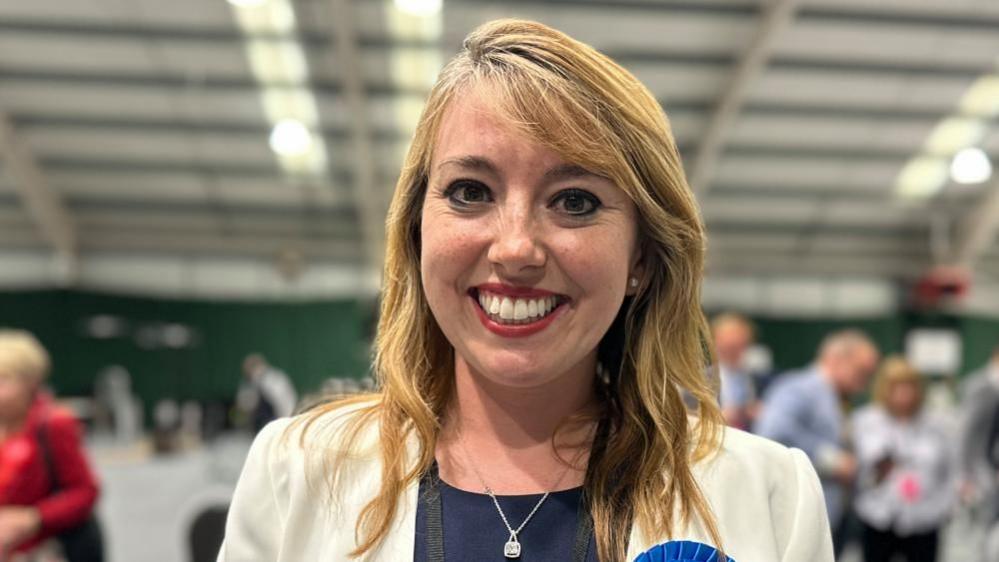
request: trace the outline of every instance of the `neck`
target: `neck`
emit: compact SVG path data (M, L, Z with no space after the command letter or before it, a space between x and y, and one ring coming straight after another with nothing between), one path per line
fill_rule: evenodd
M24 425L27 418L27 412L23 412L19 414L0 418L0 436L6 437L20 430Z
M831 370L820 362L817 365L817 369L822 377L839 398L843 399L847 397L848 395L839 385L831 373Z
M594 382L596 362L594 357L583 361L550 383L535 387L509 387L491 381L475 372L468 363L458 357L455 370L456 384L451 418L447 422L476 440L494 441L506 447L518 448L550 441L558 426L572 415L586 412L592 408L595 402Z
M581 362L551 382L535 387L511 387L496 383L477 373L464 360L456 359L454 402L444 422L437 452L442 478L452 485L469 490L481 490L480 476L496 493L534 493L578 486L583 480L593 426L592 422L562 425L574 415L592 413L595 409L594 379L596 362L595 356ZM567 473L564 461L570 461L572 466ZM557 430L558 437L553 450L552 443Z

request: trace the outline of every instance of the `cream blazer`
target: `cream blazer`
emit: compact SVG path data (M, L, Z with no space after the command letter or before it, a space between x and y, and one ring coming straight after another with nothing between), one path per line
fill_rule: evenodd
M329 492L323 492L319 483L306 480L306 468L318 469L316 454L304 454L319 441L327 447L335 445L339 422L326 423L319 431L310 431L305 451L299 444L300 430L294 428L285 435L291 421L286 418L271 423L255 438L234 493L218 562L347 562L355 545L355 520L380 483L380 463L376 454L360 455L346 467L333 504ZM696 476L716 515L726 553L738 562L834 562L829 523L818 478L804 453L738 430L726 429L721 452L694 467ZM404 493L390 533L380 546L360 560L375 562L408 562L413 560L418 483L414 483ZM688 525L674 536L643 536L636 526L632 531L627 560L632 560L652 546L670 540L690 540L711 544L706 533L697 525ZM364 439L375 445L377 431L370 430Z

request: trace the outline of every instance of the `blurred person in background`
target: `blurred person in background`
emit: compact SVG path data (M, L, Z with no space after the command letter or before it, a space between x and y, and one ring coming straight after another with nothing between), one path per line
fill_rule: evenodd
M0 330L0 549L0 561L13 560L36 549L51 537L57 537L69 562L98 562L103 559L102 539L93 512L98 493L98 485L81 444L81 426L72 414L56 406L51 395L41 387L50 369L50 357L35 337L24 331Z
M726 423L730 426L745 430L749 429L758 409L758 403L752 375L747 371L744 363L745 353L755 340L755 331L751 322L743 316L735 313L724 313L717 316L712 323L712 332L716 353L719 374L720 392L719 400Z
M855 511L863 526L862 541L865 562L893 561L895 555L901 555L905 562L933 562L937 560L940 530L949 520L956 503L955 448L946 421L923 410L924 379L904 358L893 356L883 362L875 379L872 403L861 408L852 416L851 427L858 466L857 488L854 503Z
M291 416L297 404L297 393L288 375L270 364L261 354L254 353L247 356L243 362L243 371L244 381L237 396L237 406L244 412L248 413L255 434L273 419Z
M234 495L219 561L375 560L428 562L475 560L610 562L663 559L664 550L681 547L707 561L720 546L738 562L832 562L832 546L818 478L804 453L724 426L715 390L706 377L705 346L711 339L699 302L706 241L696 201L684 177L679 153L659 103L631 74L594 49L540 23L499 19L476 28L439 76L417 128L389 210L385 270L373 371L379 378L381 392L328 403L297 418L270 423L255 440ZM680 392L685 388L697 399L699 418L688 417Z
M981 521L987 528L986 560L999 562L999 345L996 345L987 364L967 376L963 388L961 407L963 413L959 446L960 497L963 502L973 508Z
M809 456L821 479L836 552L840 551L846 541L846 518L850 492L857 472L857 461L849 446L846 412L850 398L864 391L879 361L879 351L867 336L856 330L845 330L827 336L820 347L816 361L809 367L782 375L768 389L754 431L760 435L802 450Z

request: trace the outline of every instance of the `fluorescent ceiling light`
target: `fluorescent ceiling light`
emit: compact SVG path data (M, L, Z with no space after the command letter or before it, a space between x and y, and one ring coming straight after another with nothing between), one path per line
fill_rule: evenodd
M961 110L966 114L977 115L987 118L999 115L999 74L992 74L979 77L962 98L960 105Z
M291 0L235 0L233 11L240 28L246 36L245 47L253 75L260 87L260 95L266 118L273 128L269 138L269 145L278 157L278 162L284 172L300 181L311 179L325 182L327 171L326 147L322 136L311 132L321 130L316 99L310 88L308 64L303 47L297 37L298 26Z
M924 149L929 152L935 154L949 155L973 145L983 138L986 130L985 124L981 119L955 116L944 119L936 126L924 145Z
M896 194L907 199L926 199L936 194L947 179L947 167L948 163L946 159L932 156L920 156L912 159L904 166L896 182Z
M269 144L273 151L282 156L297 156L305 154L311 149L313 143L312 135L308 129L302 122L291 119L279 121L274 127L269 138Z
M411 15L424 16L432 15L440 12L442 7L442 0L394 0L395 6L400 10Z
M992 171L990 162L986 154L979 148L972 147L964 149L957 153L953 159L950 169L951 177L955 182L963 184L972 184L981 183L989 179Z

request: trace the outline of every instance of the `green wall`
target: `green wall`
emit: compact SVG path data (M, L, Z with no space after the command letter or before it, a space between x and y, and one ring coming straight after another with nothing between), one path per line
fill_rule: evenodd
M772 350L775 371L782 371L807 365L814 360L815 352L825 335L840 329L857 328L868 334L878 346L883 354L900 353L904 352L905 337L909 330L917 328L943 328L956 330L960 335L963 343L961 368L958 374L963 375L978 368L988 361L993 349L999 342L999 318L992 318L931 313L905 312L897 315L873 318L827 319L786 319L766 317L752 317L757 329L757 339Z
M289 374L302 394L316 390L324 379L334 376L363 377L369 370L369 343L375 303L350 300L283 303L193 301L117 296L82 291L48 290L0 293L0 326L24 328L34 332L52 353L54 366L51 384L62 395L90 394L95 374L109 365L121 364L132 374L136 393L149 405L164 396L180 399L231 399L239 382L242 357L257 350ZM962 375L984 363L999 340L999 318L910 313L874 318L830 319L786 319L755 317L759 340L772 348L775 369L782 370L808 365L823 337L831 331L854 326L867 332L885 353L902 351L906 332L914 327L947 327L957 330L964 340ZM154 323L179 323L192 327L199 336L196 345L188 349L142 349L131 336L99 341L86 335L82 325L86 319L103 314L115 315L128 321L132 330Z
M369 349L367 333L374 304L349 301L286 303L252 303L189 301L115 296L87 292L56 290L0 293L0 326L23 328L35 333L52 354L54 366L50 383L58 393L66 395L90 394L95 375L106 366L117 364L126 367L132 375L135 392L148 404L163 396L181 399L231 399L240 380L241 359L249 352L258 351L291 376L300 394L315 390L324 379L334 376L360 377L367 374ZM99 341L87 336L82 326L86 318L108 313L127 320L132 330L155 323L179 323L192 327L197 335L196 344L188 349L142 349L131 336Z

